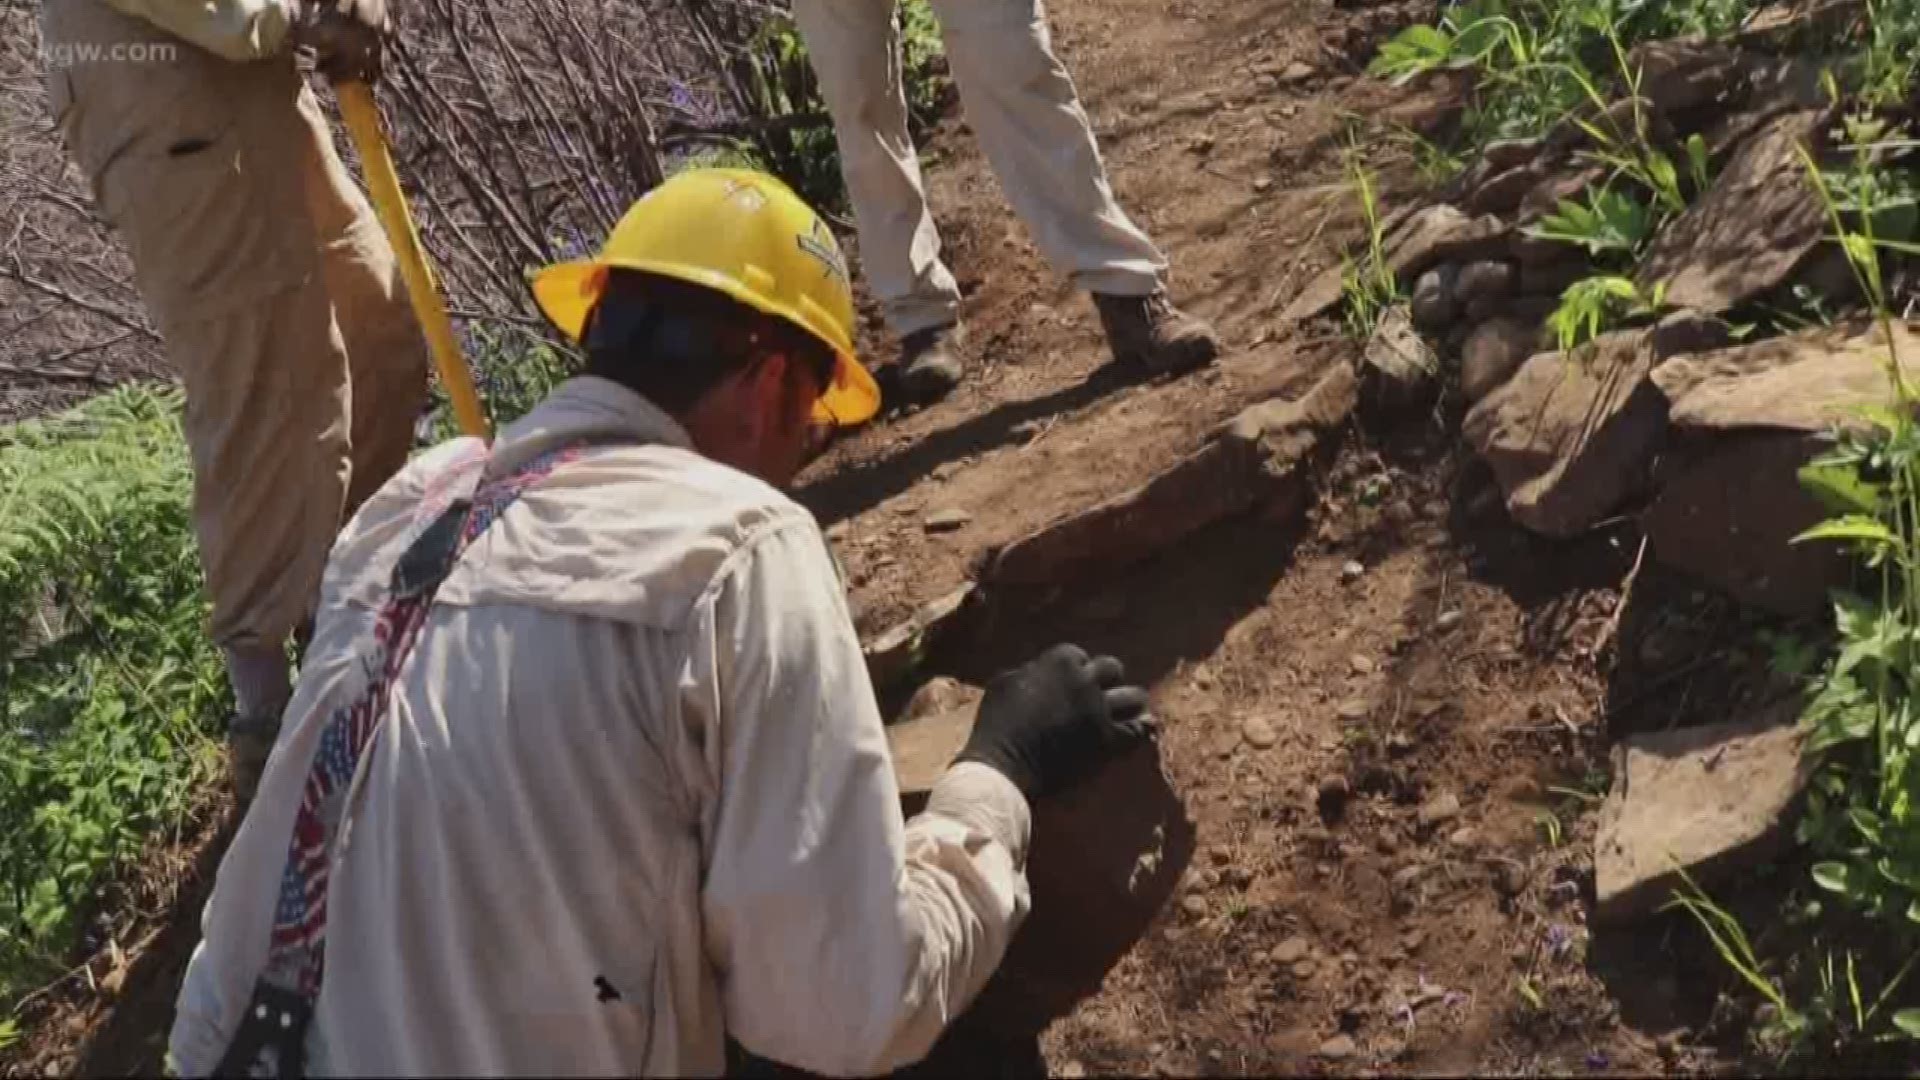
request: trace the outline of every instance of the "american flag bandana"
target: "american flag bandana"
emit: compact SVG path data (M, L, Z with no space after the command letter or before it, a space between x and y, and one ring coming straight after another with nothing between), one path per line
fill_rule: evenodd
M470 500L455 500L415 539L396 566L391 590L376 619L372 636L360 661L369 678L363 690L328 719L310 766L288 847L266 964L235 1040L218 1071L223 1075L265 1075L292 1078L302 1075L304 1035L323 982L328 892L334 847L352 785L391 700L392 690L426 621L436 591L463 553L526 490L589 449L577 444L543 454L508 475L482 484Z

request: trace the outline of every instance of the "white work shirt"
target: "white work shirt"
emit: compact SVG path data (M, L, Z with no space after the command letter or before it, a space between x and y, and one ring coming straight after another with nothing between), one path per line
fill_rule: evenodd
M918 1060L986 982L1030 903L1024 873L1030 811L1016 787L987 766L960 764L939 782L924 813L904 823L881 721L838 579L812 515L764 483L697 455L676 423L636 394L601 378L575 378L499 437L488 471L499 476L545 450L588 436L631 443L591 451L526 491L475 543L445 582L357 777L332 876L324 985L307 1045L317 1074L719 1074L727 1035L757 1055L825 1074L878 1074ZM220 867L178 1003L170 1050L185 1075L210 1073L235 1033L265 956L290 830L315 744L330 715L365 686L359 652L398 556L449 499L469 492L483 455L478 440L457 440L418 457L364 506L333 548L306 667L254 802Z

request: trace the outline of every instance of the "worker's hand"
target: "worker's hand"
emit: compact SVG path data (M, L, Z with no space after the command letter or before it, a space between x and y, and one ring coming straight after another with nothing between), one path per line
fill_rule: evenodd
M386 0L295 0L291 34L296 46L310 49L315 53L317 69L334 81L359 80L371 85L379 76L382 47L390 26Z
M973 730L958 760L979 762L1003 772L1030 800L1067 787L1092 772L1097 766L1150 737L1154 727L1144 689L1124 684L1124 668L1111 656L1092 658L1077 646L1062 643L1021 667L1000 674L988 685Z

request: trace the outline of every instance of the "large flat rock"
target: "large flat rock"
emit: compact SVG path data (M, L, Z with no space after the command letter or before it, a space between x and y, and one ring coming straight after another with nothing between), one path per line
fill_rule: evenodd
M1779 117L1741 145L1709 187L1708 192L1656 236L1636 275L1643 292L1665 282L1667 304L1718 314L1780 286L1825 233L1829 223L1797 148L1815 139L1824 113L1807 109Z
M1624 922L1657 910L1682 883L1681 869L1706 890L1778 852L1789 838L1793 814L1807 774L1801 759L1801 737L1795 726L1799 703L1789 699L1748 720L1632 736L1615 748L1613 788L1601 810L1596 845L1596 920Z
M1006 546L991 559L982 580L985 585L1067 586L1095 571L1105 572L1155 554L1210 523L1239 513L1307 482L1300 465L1328 433L1343 424L1357 402L1358 380L1352 366L1343 362L1334 365L1300 398L1274 400L1250 406L1213 434L1207 442L1141 486L1095 506L1057 520Z
M1649 469L1665 429L1665 402L1647 379L1657 358L1644 331L1623 331L1605 335L1569 354L1555 351L1532 356L1507 383L1488 394L1469 412L1464 425L1466 437L1490 467L1507 496L1508 511L1521 525L1549 536L1570 537L1600 521L1647 485Z
M1827 327L1699 354L1678 356L1662 363L1652 376L1654 384L1671 403L1671 422L1682 431L1720 431L1764 426L1816 434L1856 420L1859 407L1892 401L1889 359L1897 353L1909 379L1920 380L1920 342L1904 322L1892 322L1892 348L1879 326L1863 323Z
M1696 576L1747 603L1788 615L1813 614L1825 609L1830 591L1847 579L1848 561L1834 544L1792 544L1793 538L1828 515L1800 482L1798 471L1827 447L1826 433L1837 425L1858 423L1861 406L1893 403L1886 342L1876 327L1857 326L1821 329L1708 353L1677 357L1658 366L1650 381L1669 402L1670 441L1660 471L1660 492L1643 519L1652 552L1660 562ZM1892 327L1910 379L1920 379L1920 344L1903 325Z
M1690 575L1747 604L1788 616L1816 614L1828 608L1831 590L1845 581L1851 564L1838 545L1820 543L1794 544L1793 539L1825 518L1828 513L1800 484L1797 471L1830 445L1818 436L1778 429L1749 429L1703 441L1687 441L1669 451L1663 465L1660 492L1641 519L1652 554L1660 563Z

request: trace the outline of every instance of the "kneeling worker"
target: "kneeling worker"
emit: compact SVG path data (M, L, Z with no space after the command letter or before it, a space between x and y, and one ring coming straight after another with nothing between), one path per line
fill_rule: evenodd
M851 353L852 303L840 250L815 214L771 177L707 169L680 174L630 209L597 259L548 268L533 285L546 314L585 347L587 368L487 446L464 438L420 456L365 503L333 551L304 673L254 802L221 866L182 991L169 1049L187 1076L266 1065L282 1074L719 1074L728 1037L756 1055L824 1074L875 1074L916 1061L985 984L1027 908L1028 803L1150 735L1145 698L1114 662L1063 645L991 682L969 742L918 817L903 823L882 724L834 566L814 518L776 489L794 478L823 425L860 423L877 409L877 393Z

